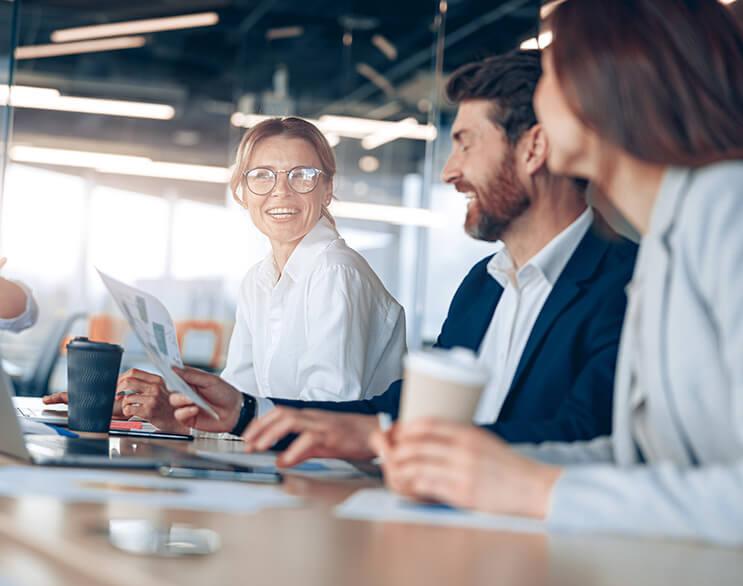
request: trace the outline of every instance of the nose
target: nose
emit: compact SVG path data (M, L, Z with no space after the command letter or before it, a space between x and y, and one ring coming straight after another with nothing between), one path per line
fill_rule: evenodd
M270 193L271 197L278 197L287 195L291 194L291 190L288 183L288 173L281 172L277 173L276 183Z
M455 153L452 153L449 157L442 171L441 176L442 180L446 183L453 183L460 179L462 175L458 161Z

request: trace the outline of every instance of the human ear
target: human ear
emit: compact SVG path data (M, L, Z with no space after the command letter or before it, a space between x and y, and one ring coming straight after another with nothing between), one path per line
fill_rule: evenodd
M549 152L549 146L547 138L541 126L537 124L530 128L523 138L523 160L526 170L530 175L534 175L545 166Z

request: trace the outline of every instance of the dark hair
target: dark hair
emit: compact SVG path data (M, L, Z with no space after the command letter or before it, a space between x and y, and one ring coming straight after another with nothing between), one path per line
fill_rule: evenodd
M570 107L579 119L603 138L640 160L663 165L697 166L743 156L743 35L732 14L715 0L568 0L556 8L547 21L555 39L550 47L557 79Z
M446 86L446 95L449 101L458 103L469 100L481 99L490 101L492 105L490 120L503 129L510 143L515 144L526 130L538 123L533 106L534 93L542 71L539 50L517 50L462 66L453 72Z

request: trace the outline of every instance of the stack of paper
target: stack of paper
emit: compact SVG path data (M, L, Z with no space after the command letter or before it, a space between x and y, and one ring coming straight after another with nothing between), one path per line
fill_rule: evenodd
M279 488L232 482L165 479L154 476L106 471L9 466L0 468L0 495L17 497L22 496L42 496L70 502L98 502L121 501L161 508L231 512L255 512L264 508L296 506L302 501L296 497L287 495Z
M321 459L317 458L308 460L294 467L278 469L281 472L322 479L339 478L359 478L367 476L351 464L345 461L336 459ZM218 462L235 466L256 468L260 471L271 472L277 472L276 460L277 456L271 453L252 454L240 452L234 453L197 451L198 456Z
M452 508L445 505L420 503L396 495L385 489L365 489L356 492L334 510L337 516L344 518L374 521L416 523L477 528L513 532L545 532L544 523L535 520L516 517L498 516Z

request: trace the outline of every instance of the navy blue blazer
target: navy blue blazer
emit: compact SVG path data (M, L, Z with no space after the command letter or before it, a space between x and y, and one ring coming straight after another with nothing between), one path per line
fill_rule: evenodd
M611 433L614 372L626 302L625 288L633 273L637 245L614 235L608 240L595 223L580 242L551 291L532 329L506 398L496 421L484 426L510 442L577 441L590 439ZM504 289L486 271L492 255L483 259L472 268L455 293L436 345L443 348L462 346L478 351ZM397 417L402 381L396 381L383 394L371 399L346 402L308 402L274 399L276 404L300 408L317 408L334 411L373 414L383 411Z

